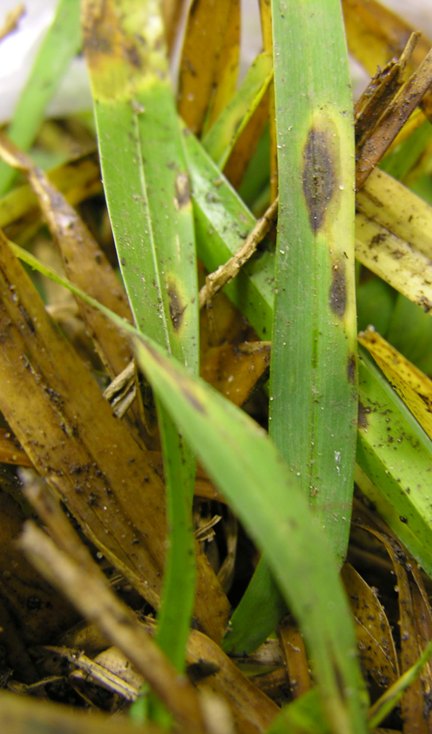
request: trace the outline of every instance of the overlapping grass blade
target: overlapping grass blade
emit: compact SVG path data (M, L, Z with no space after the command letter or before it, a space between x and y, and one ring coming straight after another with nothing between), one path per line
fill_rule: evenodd
M34 257L21 250L20 254L31 266L60 283L108 316L134 338L139 362L157 394L199 457L210 476L232 505L257 545L265 550L268 561L285 599L298 620L308 646L313 653L313 665L323 711L333 734L366 734L365 715L367 699L357 660L354 629L347 601L340 582L336 557L317 518L312 515L295 476L291 475L282 458L263 430L244 413L201 380L190 375L182 366L129 324L93 300L75 286L38 263ZM291 501L286 502L287 493Z
M159 3L155 0L144 4L136 0L106 3L100 15L95 12L93 3L84 1L83 10L85 48L93 90L99 144L105 191L122 273L136 323L141 330L157 341L184 363L193 373L198 371L198 320L196 270L194 236L188 177L184 161L181 135L170 84ZM171 529L158 636L159 643L178 668L182 669L194 598L195 572L191 508L194 478L194 459L160 403L158 409L167 492L168 520Z
M43 120L46 108L66 70L71 60L78 51L81 44L81 34L79 18L80 0L59 0L55 18L43 41L26 84L14 112L8 131L8 136L19 147L25 150L29 148L33 141ZM13 169L3 163L0 166L0 195L6 192L16 175Z
M270 379L270 433L293 473L299 476L303 491L318 514L341 561L345 556L348 540L352 499L356 433L356 322L354 280L354 148L348 68L340 3L336 0L318 6L302 1L288 4L273 0L273 29L279 181L279 210L275 265L275 296Z
M198 142L191 135L187 140L187 155L192 178L197 226L198 253L209 270L214 270L231 256L243 244L244 234L243 227L251 229L256 221L220 172L217 179L217 169L207 156ZM408 531L408 527L399 521L397 511L386 497L401 496L411 509L403 508L402 516L417 514L415 495L424 496L430 483L427 474L421 474L420 480L412 490L413 494L402 493L402 485L399 481L405 462L403 454L395 451L392 455L391 474L381 473L382 485L372 486L366 472L371 473L371 464L365 455L374 455L380 466L385 463L386 444L377 440L367 431L362 431L363 450L358 455L360 484L367 495L372 497L377 509L387 522L398 532L410 551L419 561L425 570L431 569L428 548L432 541L432 523L422 524L422 542L417 542L414 534ZM280 606L274 595L275 588L270 579L264 579L260 568L257 577L253 581L233 615L225 647L231 651L244 651L256 648L258 638L262 641L273 630ZM271 327L273 307L273 255L269 252L260 252L225 289L232 301L242 310L261 338L268 338ZM366 405L369 397L373 400L378 386L379 374L376 370L368 371L368 378L360 383L360 401ZM417 444L417 439L412 425L404 425L407 442ZM255 615L256 604L267 604L268 614ZM398 398L393 406L396 417L405 410ZM432 457L430 445L426 443L424 459L430 464ZM388 385L388 396L397 398ZM213 187L216 179L219 186Z

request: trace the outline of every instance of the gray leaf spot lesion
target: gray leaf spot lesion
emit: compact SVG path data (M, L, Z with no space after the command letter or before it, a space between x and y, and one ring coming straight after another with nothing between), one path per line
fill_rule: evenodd
M307 207L311 229L316 234L323 225L327 208L337 190L337 168L334 153L334 147L327 131L312 127L309 131L303 154L303 191Z
M343 264L336 263L332 269L332 280L329 293L329 305L334 314L340 318L342 318L346 309L347 298L346 281L345 269Z
M169 306L169 310L170 318L174 329L177 333L181 327L185 310L185 306L182 301L177 289L174 283L169 283L167 290Z
M180 210L189 204L191 199L191 192L189 178L186 173L179 173L176 178L175 183L175 199L176 207Z

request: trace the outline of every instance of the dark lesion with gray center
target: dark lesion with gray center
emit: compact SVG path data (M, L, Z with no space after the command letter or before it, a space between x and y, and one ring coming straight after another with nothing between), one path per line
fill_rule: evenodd
M185 306L182 301L179 294L177 289L173 283L170 283L167 289L167 291L169 302L169 310L170 318L174 329L177 333L181 327L185 310Z
M314 233L318 232L322 226L325 218L327 208L337 189L337 182L336 163L332 144L328 132L312 127L309 132L303 154L303 191L308 211L310 226Z
M332 280L329 293L329 304L333 313L341 319L345 313L347 300L346 279L345 269L343 264L335 264L332 269Z

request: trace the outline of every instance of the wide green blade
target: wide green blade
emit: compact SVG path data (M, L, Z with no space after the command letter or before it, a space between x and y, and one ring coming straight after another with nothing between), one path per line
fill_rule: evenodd
M270 378L270 434L292 470L299 478L305 495L318 515L342 563L348 544L352 500L356 437L356 329L354 265L354 135L347 55L339 0L317 3L304 0L289 3L272 0L275 76L276 122L278 147L279 210L275 264L275 295Z

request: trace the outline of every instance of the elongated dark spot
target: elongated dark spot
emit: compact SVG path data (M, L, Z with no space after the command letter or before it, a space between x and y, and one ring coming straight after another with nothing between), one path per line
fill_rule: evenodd
M358 428L366 430L368 427L368 420L367 416L370 411L370 409L365 406L359 401L358 408Z
M327 208L335 192L337 179L335 162L333 157L328 135L325 131L312 128L309 132L303 155L304 160L303 175L303 190L308 210L310 226L315 233L322 227Z
M175 286L172 282L168 287L167 291L169 300L169 310L171 321L173 325L175 332L179 330L182 324L185 307L182 302Z
M189 387L184 384L180 383L179 386L183 395L193 408L202 414L206 414L207 411L202 403L195 394L189 390Z
M355 384L356 378L356 371L357 373L356 364L356 358L354 354L350 354L348 359L347 366L347 374L348 380L351 384Z
M175 183L176 195L176 202L179 210L184 207L189 203L191 198L191 194L188 175L182 173L177 175Z
M340 318L344 315L346 307L346 289L345 270L343 264L335 264L332 269L332 281L329 293L329 305L333 312Z
M187 674L192 683L196 684L206 678L215 674L219 671L219 666L212 662L201 659L199 661L188 665L187 668Z

